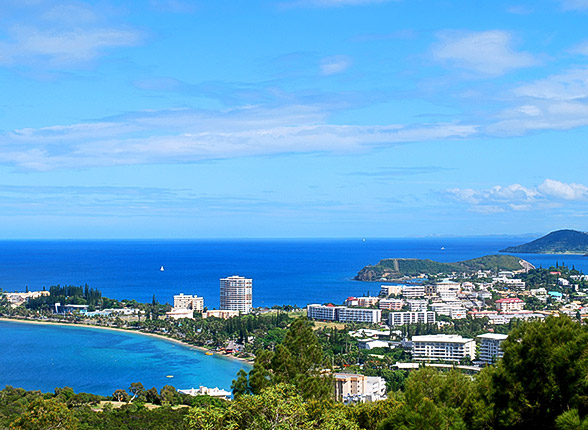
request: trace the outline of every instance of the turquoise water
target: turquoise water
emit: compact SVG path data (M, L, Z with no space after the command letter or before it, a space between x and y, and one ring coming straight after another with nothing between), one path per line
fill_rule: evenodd
M197 388L201 385L223 388L230 391L230 385L239 369L250 370L250 365L218 355L207 356L201 351L169 341L139 334L80 327L56 326L0 321L0 387L7 385L33 390L52 391L57 387L70 386L77 392L87 392L109 396L118 388L128 389L132 382L141 382L147 389L153 387L160 389L165 385L171 385L179 389Z

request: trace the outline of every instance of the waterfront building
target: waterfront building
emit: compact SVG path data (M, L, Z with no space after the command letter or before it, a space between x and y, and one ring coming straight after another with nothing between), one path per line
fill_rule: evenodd
M214 317L218 318L225 319L225 320L236 316L239 316L240 311L228 310L209 310L207 311L202 313L202 318L205 319L209 317Z
M506 298L504 299L500 299L495 302L497 311L502 312L515 312L523 310L525 302L518 298Z
M458 362L467 357L475 359L476 345L474 339L464 338L458 335L451 335L442 334L438 335L412 336L412 352L413 360L433 360L454 361Z
M239 276L231 276L229 277L220 279L220 308L223 310L232 310L239 311L242 313L249 313L252 308L252 279Z
M487 334L478 335L477 338L480 342L479 357L480 361L488 364L492 364L494 363L503 356L503 352L501 348L502 343L508 336L505 334L485 333Z
M414 324L419 323L423 324L434 323L436 322L436 315L434 311L416 311L414 312L390 312L388 322L390 326L399 326L407 324Z
M173 307L170 312L166 312L166 317L174 320L187 318L192 319L193 319L194 310L188 309L179 308Z
M174 308L178 309L198 311L198 312L202 312L204 307L204 301L203 297L199 297L196 295L184 295L182 292L178 295L174 295Z
M307 306L307 318L312 319L326 321L337 321L337 314L336 310L340 308L333 305L326 305L312 304Z
M335 373L334 378L336 400L344 402L345 404L354 403L372 402L386 399L386 386L385 381L382 377L368 376L355 374Z

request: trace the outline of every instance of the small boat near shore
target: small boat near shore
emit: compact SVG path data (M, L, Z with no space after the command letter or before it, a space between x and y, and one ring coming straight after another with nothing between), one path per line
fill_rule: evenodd
M210 356L214 355L213 354L213 352L209 351L207 351L206 350L205 355Z

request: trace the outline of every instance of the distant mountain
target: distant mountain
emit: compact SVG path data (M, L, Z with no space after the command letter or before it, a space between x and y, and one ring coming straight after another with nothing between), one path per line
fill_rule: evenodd
M421 274L449 274L455 272L475 273L479 270L492 270L496 271L505 270L515 271L534 266L518 257L507 255L490 255L469 260L452 263L443 263L430 260L399 258L382 259L377 265L369 265L362 268L355 278L357 280L366 281L389 280L396 279L405 276L417 276Z
M499 252L518 253L558 254L588 254L588 233L568 229L566 230L560 230L552 232L540 238L526 244L505 248Z

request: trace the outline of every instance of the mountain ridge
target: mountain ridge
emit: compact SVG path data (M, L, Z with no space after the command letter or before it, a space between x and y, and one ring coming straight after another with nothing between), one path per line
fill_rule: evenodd
M515 253L555 254L588 254L588 233L570 229L564 229L551 232L546 235L527 243L521 245L508 247L498 252Z

